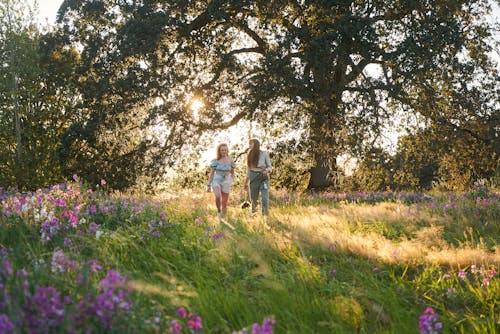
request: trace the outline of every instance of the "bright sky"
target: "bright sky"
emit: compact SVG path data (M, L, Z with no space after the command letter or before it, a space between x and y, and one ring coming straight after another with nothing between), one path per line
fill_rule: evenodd
M43 22L47 19L50 23L54 23L56 15L59 8L63 1L64 0L38 0L38 5L40 13L39 18ZM498 22L500 21L500 7L496 1L491 1L493 9L492 16L492 20ZM37 0L28 0L32 4Z
M44 23L47 21L51 24L55 22L56 15L59 8L63 1L64 0L38 0L39 16L41 22ZM37 0L28 0L29 3L32 4Z

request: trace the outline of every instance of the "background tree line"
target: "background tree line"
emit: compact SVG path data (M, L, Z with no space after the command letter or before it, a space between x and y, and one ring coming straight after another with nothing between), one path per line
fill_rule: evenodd
M104 177L112 188L125 189L144 182L154 187L168 170L186 163L186 152L199 152L210 134L248 121L266 129L276 167L275 184L280 187L317 189L329 186L332 174L337 172L336 158L344 153L359 158L359 168L344 186L354 189L425 189L438 182L451 189L465 189L478 179L498 180L499 152L499 73L491 55L493 26L484 19L491 7L487 0L372 1L242 0L183 1L65 0L59 9L57 25L41 33L23 0L2 0L0 7L1 44L0 91L1 100L0 121L0 186L33 189L68 178L75 173L94 184ZM407 127L407 134L401 138L395 155L385 152L380 140L397 116ZM205 107L195 114L190 107L194 98L203 101Z

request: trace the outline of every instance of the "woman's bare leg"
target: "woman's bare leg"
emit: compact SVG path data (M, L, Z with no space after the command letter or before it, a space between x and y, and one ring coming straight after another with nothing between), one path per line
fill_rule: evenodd
M222 215L225 216L227 215L227 208L229 196L229 193L226 193L221 191L222 209Z
M217 208L217 212L220 213L221 213L221 187L219 186L215 186L214 185L213 190L215 197L215 203Z

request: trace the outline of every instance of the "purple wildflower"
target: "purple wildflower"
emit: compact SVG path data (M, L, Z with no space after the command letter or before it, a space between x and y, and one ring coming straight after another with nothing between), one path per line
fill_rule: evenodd
M24 268L20 270L17 273L17 278L24 278L28 277L28 273Z
M95 311L98 318L105 326L106 329L111 329L113 321L117 313L121 310L127 310L130 308L131 304L128 298L128 293L121 291L116 291L113 289L108 289L104 291L104 292L97 296L95 303Z
M72 240L66 237L65 237L63 242L64 246L70 248L72 245Z
M9 317L5 314L0 314L0 333L11 334L15 333L14 326L14 324L10 321Z
M121 276L118 272L113 270L109 270L107 275L100 283L100 288L104 288L113 287L117 285L121 284L123 285L126 281L126 276Z
M10 262L7 260L3 262L3 269L0 268L0 273L4 273L10 276L14 273L13 272Z
M271 318L267 318L263 321L262 325L255 323L252 325L252 329L251 334L272 334L273 332L273 327L275 324L275 320ZM247 331L243 331L244 334Z
M224 237L226 235L222 232L218 232L220 233L216 233L212 236L212 240L215 241L219 239Z
M89 224L88 231L89 234L94 234L100 227L100 225L99 225L94 222L90 222Z
M28 304L29 311L26 315L29 328L33 330L29 332L51 332L50 329L54 329L61 325L64 319L64 310L61 301L61 296L59 291L53 287L37 287L35 293L31 298Z
M102 268L103 267L98 264L98 260L97 259L93 259L89 261L88 260L87 264L89 267L89 272L96 272L101 270Z
M4 260L8 258L9 254L8 255L8 251L5 247L1 247L0 250L0 260Z
M91 214L95 214L97 212L97 208L95 204L94 206L93 204L88 207L88 212Z
M54 217L50 220L48 220L43 223L41 229L41 237L43 241L50 241L57 233L61 228L60 224L59 223L59 219L56 217Z
M51 262L51 271L54 273L58 272L63 273L67 271L74 270L78 269L78 262L76 261L70 260L63 252L60 248L56 248L54 251Z
M275 320L271 318L266 318L265 320L264 318L263 324L261 328L262 333L265 334L272 334L273 330L273 326L275 325Z
M437 334L442 328L442 323L436 321L439 319L439 315L435 312L433 308L429 307L424 311L424 312L422 316L419 317L419 324L418 329L419 327L420 334Z
M187 312L185 308L182 307L177 309L176 314L182 318L186 318L187 316Z
M467 274L466 273L463 269L460 269L458 275L459 278L463 280L465 280Z
M170 333L176 334L180 334L182 329L182 325L178 323L174 320L172 320L170 324L171 325L170 329Z
M187 326L189 329L201 332L203 328L202 325L202 318L193 313L190 313L189 315L189 319L187 323Z
M104 325L106 329L111 329L116 317L123 311L129 310L132 304L130 300L128 291L119 288L126 283L126 276L122 276L117 272L109 269L107 276L101 281L99 286L104 291L96 297L93 307L98 318Z
M164 221L166 220L166 213L165 212L161 212L160 214L160 218Z
M65 198L57 198L54 203L55 206L57 207L61 207L65 208L67 206L67 202Z

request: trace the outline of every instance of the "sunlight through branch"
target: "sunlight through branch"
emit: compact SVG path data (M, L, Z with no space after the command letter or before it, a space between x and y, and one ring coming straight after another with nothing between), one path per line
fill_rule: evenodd
M205 107L205 105L202 100L201 100L197 98L193 98L190 103L190 107L193 112L193 115L194 119L198 119L200 110Z

